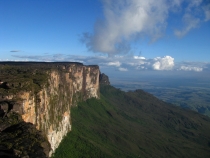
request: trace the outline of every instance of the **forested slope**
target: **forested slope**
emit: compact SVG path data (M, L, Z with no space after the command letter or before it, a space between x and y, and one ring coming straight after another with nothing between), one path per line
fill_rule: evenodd
M74 157L146 157L150 158L175 157L199 157L201 158L210 157L210 119L207 117L192 111L184 109L168 104L141 90L137 90L133 92L124 92L111 86L101 85L101 99L95 99L93 98L81 103L76 107L72 108L71 114L72 120L72 130L61 143L54 156L58 158Z

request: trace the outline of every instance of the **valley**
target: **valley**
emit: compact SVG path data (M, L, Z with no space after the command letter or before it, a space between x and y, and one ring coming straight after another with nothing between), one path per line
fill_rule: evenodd
M181 77L174 78L170 77L159 77L161 78L154 77L148 78L144 77L140 77L137 79L113 79L112 84L114 86L121 89L121 90L126 91L138 89L142 89L152 94L162 100L184 108L188 108L210 117L210 85L209 78L199 77L192 78L192 77L185 78Z

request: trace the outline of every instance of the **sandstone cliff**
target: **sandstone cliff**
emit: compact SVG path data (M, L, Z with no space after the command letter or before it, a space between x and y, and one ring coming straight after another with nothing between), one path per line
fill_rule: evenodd
M100 71L98 66L85 66L79 63L32 63L0 63L0 102L9 103L11 104L2 104L1 109L6 117L7 112L13 111L20 114L23 120L36 126L36 129L42 131L47 138L51 146L51 150L49 156L57 148L62 139L71 129L71 123L70 110L71 106L76 106L78 101L83 101L92 97L99 98L99 75Z

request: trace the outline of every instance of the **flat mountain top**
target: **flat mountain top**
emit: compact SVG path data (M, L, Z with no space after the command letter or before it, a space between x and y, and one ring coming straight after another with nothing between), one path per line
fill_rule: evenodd
M17 65L32 64L72 64L70 63L74 64L74 63L78 64L82 64L83 65L82 63L78 62L49 62L35 61L0 61L0 64L4 64Z
M39 67L46 66L44 67L51 66L56 65L54 66L63 65L65 66L70 65L83 65L83 63L77 62L44 62L28 61L15 61L17 62L13 61L0 61L0 66L6 65L15 66L30 66L35 67L35 66ZM93 66L98 67L98 65L87 65L89 66Z

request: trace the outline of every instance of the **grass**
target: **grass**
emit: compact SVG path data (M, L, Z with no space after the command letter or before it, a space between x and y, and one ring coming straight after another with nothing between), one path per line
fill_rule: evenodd
M154 95L160 99L178 106L180 106L184 108L188 108L210 117L210 101L209 97L210 91L210 85L208 79L193 80L189 82L187 81L190 79L183 79L181 81L176 79L165 79L163 78L162 80L158 79L157 80L153 79L148 79L148 81L144 80L134 82L126 81L119 81L114 84L117 87L119 87L126 91L131 90L139 89L139 88L144 90Z
M81 102L78 106L71 109L72 127L72 131L66 136L53 156L54 158L101 157L173 157L210 157L210 120L209 118L192 111L173 106L161 101L149 94L139 90L132 92L123 92L111 86L101 86L101 99L90 99L85 102Z

